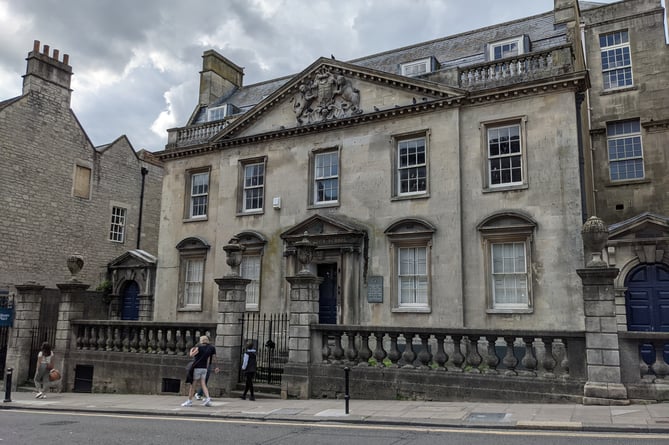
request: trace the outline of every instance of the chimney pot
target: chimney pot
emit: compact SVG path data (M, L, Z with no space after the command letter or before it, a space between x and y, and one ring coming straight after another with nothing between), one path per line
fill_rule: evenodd
M39 52L40 45L40 41L38 40L34 40L34 42L33 51L38 52Z
M53 52L53 58L57 61L59 61L59 51L58 49L54 49Z
M47 56L49 56L49 52L50 46L48 45L44 45L43 47L43 51L42 53Z
M63 58L63 62L65 65L69 65L69 54L64 54Z

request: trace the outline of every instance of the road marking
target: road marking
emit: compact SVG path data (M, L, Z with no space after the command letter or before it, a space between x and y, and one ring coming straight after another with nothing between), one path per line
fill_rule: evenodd
M401 425L367 425L344 423L334 423L319 421L314 422L304 421L288 421L253 419L207 418L168 415L164 416L103 413L88 413L73 411L27 410L16 409L11 409L4 412L9 413L61 415L66 415L86 417L103 417L123 419L176 421L206 423L225 423L236 424L302 427L306 424L314 428L373 430L434 433L449 433L508 436L555 437L600 438L647 440L656 439L667 439L667 433L648 433L608 432L562 431L524 430L511 429L507 430L499 430L487 428L477 429L470 427L463 428Z

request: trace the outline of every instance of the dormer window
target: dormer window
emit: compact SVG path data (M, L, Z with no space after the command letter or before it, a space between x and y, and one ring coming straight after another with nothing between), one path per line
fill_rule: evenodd
M207 120L208 122L220 120L239 112L238 108L231 104L225 104L215 107L209 108L207 111Z
M429 58L422 59L401 64L401 74L404 76L413 77L422 75L433 71L435 67L434 58L428 57Z
M529 51L529 39L523 36L520 36L515 38L505 40L492 43L488 45L488 56L489 60L497 60L520 55Z

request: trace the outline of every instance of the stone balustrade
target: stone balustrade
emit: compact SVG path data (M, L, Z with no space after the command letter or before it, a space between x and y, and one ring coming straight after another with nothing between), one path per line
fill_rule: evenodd
M215 343L216 325L212 323L145 322L131 321L83 320L74 320L71 324L76 345L75 350L83 351L127 352L131 353L176 355L185 356L190 348L199 341L201 335L209 336L211 343Z
M544 52L532 53L465 67L458 69L459 85L462 88L490 87L496 84L526 81L532 78L539 78L556 74L556 70L562 71L571 70L571 58L568 47Z
M619 337L621 344L621 366L623 370L624 381L631 382L636 382L640 380L661 381L666 379L669 374L669 332L642 332L628 331L619 333Z
M220 120L218 121L208 122L201 124L168 130L168 147L180 147L200 144L205 142L218 133L229 124L230 120Z
M311 325L312 333L320 336L322 347L319 357L314 357L314 363L386 367L480 374L502 374L506 376L515 376L572 379L581 380L585 378L584 332L530 331L504 331L461 329L399 328L331 325Z

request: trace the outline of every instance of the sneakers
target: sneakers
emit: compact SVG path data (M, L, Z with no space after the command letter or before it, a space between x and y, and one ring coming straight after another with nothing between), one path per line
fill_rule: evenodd
M189 407L193 405L192 400L188 400L184 402L180 405L184 407Z
M38 392L35 396L35 398L41 398L44 394L44 393L40 391L41 392Z
M207 398L205 398L202 404L202 406L211 406L211 400L208 396Z
M42 393L39 398L41 399L45 399L47 398L46 394L44 394Z
M195 394L195 399L198 400L202 400L202 396L199 394Z

